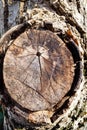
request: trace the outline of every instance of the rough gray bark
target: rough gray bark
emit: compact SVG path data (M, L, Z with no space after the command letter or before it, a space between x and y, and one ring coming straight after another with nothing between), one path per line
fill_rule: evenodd
M67 34L78 46L82 59L82 65L84 73L82 72L81 80L82 82L78 85L78 89L74 90L76 91L75 95L70 98L69 106L70 107L62 111L66 113L59 116L58 114L58 117L56 121L48 125L39 127L38 125L35 129L43 130L46 129L56 129L60 130L63 129L80 130L84 129L85 130L87 129L87 122L86 124L87 116L86 104L87 86L87 0L40 0L22 0L18 1L14 0L15 1L10 0L6 1L7 0L0 0L0 36L6 32L9 29L15 25L22 23L26 21L34 28L38 28L41 26L45 25L45 23L46 23L53 26L47 26L47 24L46 25L48 29L52 30L55 33L62 31L62 34ZM27 127L27 122L26 125Z

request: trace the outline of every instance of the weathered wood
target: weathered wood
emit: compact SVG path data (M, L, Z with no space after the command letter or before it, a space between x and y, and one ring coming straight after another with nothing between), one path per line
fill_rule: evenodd
M60 101L70 89L73 81L74 73L74 66L73 68L74 62L72 56L72 55L63 42L56 35L49 31L29 30L23 33L17 38L15 40L11 46L9 48L6 53L6 55L4 61L4 67L3 71L4 77L5 86L6 86L8 92L13 99L24 108L26 108L32 111L45 110L50 109Z
M68 29L69 30L74 34L70 36L74 41L78 46L79 50L77 50L74 46L73 41L70 41L68 45L70 45L70 49L71 49L75 64L75 74L73 84L68 94L66 94L70 96L68 101L64 103L66 105L57 110L57 114L56 112L51 121L56 120L56 121L50 125L40 126L36 127L36 124L32 129L35 129L42 130L47 129L80 129L78 130L86 129L86 105L87 81L84 85L83 83L84 79L83 72L83 65L84 67L85 77L87 80L87 27L87 0L71 0L67 1L67 0L62 1L56 0L26 0L27 5L21 6L22 4L25 0L8 0L4 3L6 0L1 0L0 3L0 37L7 30L19 23L24 21L29 20L29 23L32 23L32 27L37 28L39 28L36 26L43 25L44 21L46 21L46 29L53 31L55 31L56 30L60 37L65 41L65 31L66 33ZM3 56L1 52L0 55L0 97L2 92L4 98L4 105L6 105L6 109L8 109L9 114L4 116L7 116L7 122L5 117L4 119L5 123L4 125L6 129L11 129L13 128L8 127L11 125L12 121L15 127L14 129L20 129L19 127L23 128L24 129L31 129L30 125L27 124L23 117L24 117L24 113L23 113L25 109L21 109L21 107L17 107L15 103L14 106L12 101L12 107L10 101L7 97L3 91L4 87L4 85L2 85L3 77L2 72L3 68L2 65L4 54ZM7 50L8 46L12 43L13 39L17 38L18 37L12 38L16 33L16 35L25 32L18 29L16 31L10 30L13 31L9 34L3 35L6 37L2 37L1 43L0 50ZM40 124L40 121L41 116L43 113L43 119L48 123L44 117L51 111L44 110L46 111L43 111L35 112L28 115L31 120L34 115L34 120L39 121ZM81 53L81 59L83 58L83 50L85 53L84 58L85 60L79 60L78 53L78 52ZM5 4L5 3L9 3L8 4L8 7L4 8L7 4ZM13 109L13 106L14 108L17 108L14 113ZM58 102L58 109L61 105ZM64 98L59 102L62 103ZM5 15L9 13L8 17ZM60 32L61 31L64 33L60 34ZM40 115L40 118L38 118L38 115ZM40 30L43 26L39 26L41 27ZM26 10L23 8L27 8ZM6 10L8 10L7 12L6 14ZM83 62L85 62L84 66ZM9 123L9 119L11 120ZM0 128L1 129L3 130L3 128ZM4 20L7 19L6 21ZM67 38L66 41L67 43ZM67 110L66 108L67 105ZM7 108L9 107L10 109ZM69 34L70 35L70 31Z

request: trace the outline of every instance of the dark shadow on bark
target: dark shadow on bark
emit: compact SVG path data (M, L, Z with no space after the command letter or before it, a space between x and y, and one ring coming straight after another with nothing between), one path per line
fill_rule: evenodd
M6 32L8 29L8 17L9 13L8 6L8 1L6 0L4 0L4 5L5 3L4 8L4 15L3 13L4 19L4 31Z

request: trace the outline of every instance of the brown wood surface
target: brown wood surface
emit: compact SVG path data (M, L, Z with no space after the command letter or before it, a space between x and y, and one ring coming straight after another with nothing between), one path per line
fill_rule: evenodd
M6 53L4 61L4 67L3 72L5 85L10 96L19 104L23 107L28 109L32 111L43 110L50 109L60 101L70 89L73 81L74 73L74 66L73 68L74 62L72 56L70 52L67 48L65 44L61 41L59 37L49 31L33 30L27 30L19 36L15 40L11 46L9 48Z

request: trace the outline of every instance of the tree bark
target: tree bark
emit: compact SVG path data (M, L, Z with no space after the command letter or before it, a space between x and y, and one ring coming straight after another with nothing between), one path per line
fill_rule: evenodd
M14 26L19 24L22 23L28 22L29 26L34 29L43 29L43 27L47 30L49 30L58 35L65 42L68 40L64 37L66 34L71 41L69 43L73 44L72 41L78 46L82 61L81 64L81 77L79 77L80 81L78 84L76 89L74 89L74 96L71 91L71 97L68 103L68 108L65 107L65 109L63 109L63 114L58 113L57 117L53 117L57 119L52 123L47 125L39 126L35 126L26 122L23 117L19 117L16 115L10 112L9 108L10 102L9 105L8 106L4 106L4 104L8 104L6 100L7 103L2 103L2 107L5 112L5 117L4 119L7 120L7 116L6 115L8 115L8 120L9 124L8 126L12 129L16 129L21 128L27 130L25 129L29 128L42 130L47 129L51 130L56 129L54 130L61 129L67 129L76 130L87 129L86 118L87 120L86 113L86 109L87 81L87 0L36 0L18 0L20 1L12 0L7 0L9 1L4 0L0 0L0 32L1 40L0 42L2 47L6 48L7 46L3 37L3 34ZM0 68L1 74L3 70L2 63L4 55L0 55L0 59L1 69ZM11 119L12 115L16 119L18 118L15 125L12 121ZM24 122L25 125L21 124L21 126L17 125L17 121L20 122ZM79 68L79 64L80 60L76 60L77 67ZM0 87L0 95L3 95L3 92L1 87ZM0 86L1 86L2 86L2 76L0 76L1 83ZM22 29L24 33L25 30ZM19 31L18 36L20 32L21 31ZM4 122L4 126L6 125ZM15 30L14 33L15 35ZM17 36L12 36L15 37ZM5 42L5 47L4 45ZM15 110L18 111L20 110Z

